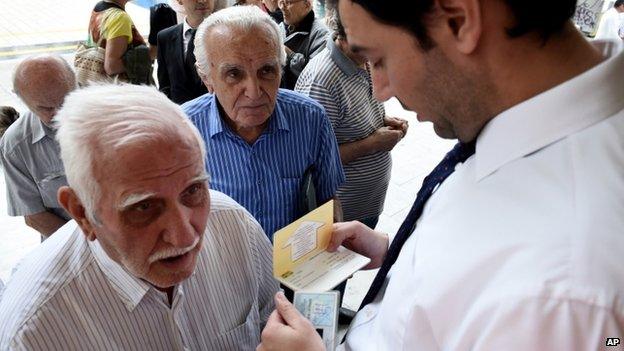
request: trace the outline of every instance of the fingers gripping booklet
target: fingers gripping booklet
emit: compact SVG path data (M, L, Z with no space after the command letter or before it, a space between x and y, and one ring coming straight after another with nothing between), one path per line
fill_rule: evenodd
M273 255L274 277L286 286L295 291L324 292L333 288L348 278L354 273L369 263L370 259L341 246L336 252L331 253L326 251L332 235L333 215L333 199L275 233L273 239Z
M327 292L314 293L304 292L295 292L294 297L294 304L296 309L306 318L311 322L323 341L327 350L334 350L336 342L336 335L338 323L339 305L339 295L338 291L331 291Z

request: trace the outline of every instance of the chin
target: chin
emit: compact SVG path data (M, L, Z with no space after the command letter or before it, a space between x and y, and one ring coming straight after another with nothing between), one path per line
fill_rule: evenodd
M457 139L457 136L455 132L450 128L441 127L434 123L434 130L436 134L440 137L444 139Z
M145 280L157 288L164 289L172 287L181 283L187 279L194 273L194 269L189 271L169 272L161 272L166 274L166 277L162 276L158 277L152 277Z

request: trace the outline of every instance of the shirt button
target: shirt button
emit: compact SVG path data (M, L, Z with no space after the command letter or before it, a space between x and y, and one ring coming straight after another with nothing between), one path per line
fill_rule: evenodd
M257 184L260 185L262 183L262 179L258 178L257 180Z

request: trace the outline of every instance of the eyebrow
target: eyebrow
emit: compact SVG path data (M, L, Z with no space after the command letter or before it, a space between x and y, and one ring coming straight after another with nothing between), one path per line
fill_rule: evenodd
M205 182L209 181L210 178L208 174L204 173L201 174L193 178L189 183L191 184L201 182Z
M134 193L129 195L122 200L120 205L116 206L120 210L124 210L143 201L152 197L156 196L156 193L152 192L145 192L143 193ZM189 182L189 184L199 183L202 182L206 182L209 180L209 176L205 173L203 173L193 178Z
M362 54L370 50L367 49L367 48L356 45L348 45L350 46L350 50L354 53L358 54Z
M224 63L218 66L218 71L221 72L226 72L232 69L236 69L243 70L245 69L241 65L228 63ZM260 67L271 66L279 66L279 60L275 59L270 59L260 64Z
M220 72L224 72L229 70L232 69L241 69L241 67L240 66L235 64L224 63L220 65L219 65L218 69Z
M120 210L124 210L132 206L156 195L156 193L150 192L147 192L143 193L137 193L131 194L124 198L121 202L117 207Z

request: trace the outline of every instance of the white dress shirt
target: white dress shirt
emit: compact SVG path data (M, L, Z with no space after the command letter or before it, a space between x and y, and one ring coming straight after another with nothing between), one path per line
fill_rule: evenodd
M611 8L603 14L600 20L599 26L594 39L609 39L622 40L619 33L623 22L623 17L615 8Z
M192 35L190 31L190 30L194 29L188 24L186 17L183 23L183 44L184 56L186 57L188 46Z
M133 276L121 266L109 258L97 241L89 242L74 221L69 222L40 246L23 261L8 283L0 304L0 350L253 350L259 342L260 333L274 307L272 298L279 286L272 276L271 245L261 228L248 212L224 194L211 191L211 210L202 248L193 275L176 286L170 306L166 295L144 281Z
M428 201L414 233L407 241L376 300L357 314L347 335L346 350L567 350L602 350L608 337L624 338L624 180L624 54L617 54L590 70L504 112L491 121L478 137L475 155L459 165Z

